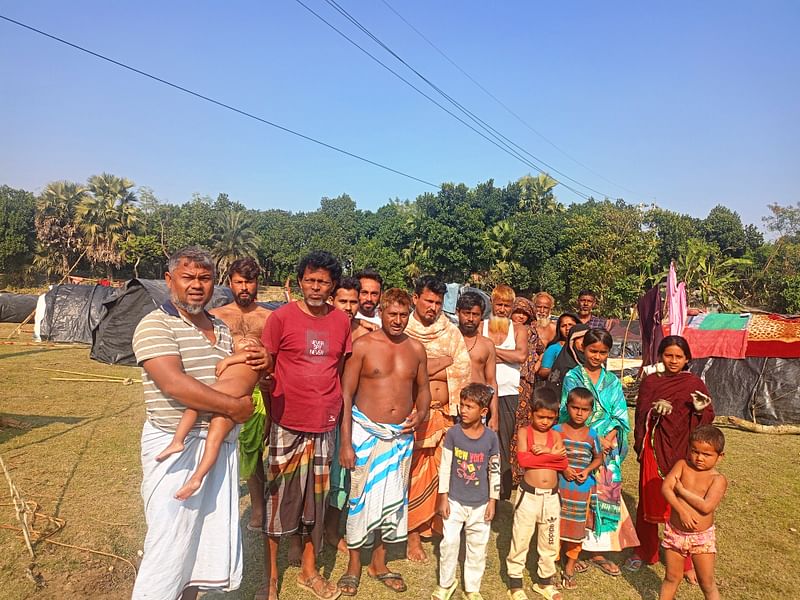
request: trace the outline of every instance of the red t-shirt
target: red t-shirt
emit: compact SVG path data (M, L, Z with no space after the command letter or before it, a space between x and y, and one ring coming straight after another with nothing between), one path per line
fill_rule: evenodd
M343 310L331 309L326 316L316 317L303 312L295 301L276 310L267 320L262 336L263 345L275 358L274 376L275 386L270 405L270 416L279 426L303 432L316 433L330 431L336 426L343 404L338 365L341 358L350 353L352 344L349 317Z

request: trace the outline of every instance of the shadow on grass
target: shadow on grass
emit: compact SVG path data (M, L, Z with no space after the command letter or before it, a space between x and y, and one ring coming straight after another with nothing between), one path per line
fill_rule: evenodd
M3 428L0 432L0 443L6 442L20 435L27 433L32 430L50 425L54 423L71 424L76 424L84 421L87 417L47 416L7 413L3 412L0 416L3 420L2 424Z
M654 600L658 598L659 593L662 580L653 570L650 566L643 564L641 568L638 572L630 572L623 568L621 569L622 577L639 595L644 600ZM622 496L633 522L635 523L636 517L637 499L633 497L630 493L623 491ZM623 556L629 553L623 551L619 556Z
M22 351L9 353L0 353L0 360L1 360L34 354L38 354L47 352L56 351L69 350L74 349L74 347L64 348L59 348L47 347L45 348L33 348L29 350Z

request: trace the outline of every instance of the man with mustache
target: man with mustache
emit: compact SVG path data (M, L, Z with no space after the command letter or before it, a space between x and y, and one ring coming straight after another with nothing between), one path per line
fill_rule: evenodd
M235 342L246 336L260 339L265 324L272 312L256 303L260 268L253 258L240 258L231 264L228 276L228 284L234 298L233 302L209 311L228 325ZM251 502L251 513L247 528L252 531L261 531L264 512L264 470L263 457L264 445L263 440L267 417L261 387L257 386L253 392L253 414L240 430L239 441L240 479L246 479ZM265 384L264 390L268 395L268 389Z
M493 392L489 407L488 427L496 432L498 428L498 402L496 372L496 354L494 345L490 339L480 334L479 330L481 326L485 309L485 302L482 296L476 292L466 291L459 297L456 306L456 312L459 323L459 329L464 338L471 362L471 382L484 384L492 388Z
M515 298L514 290L510 286L502 284L495 287L491 294L492 306L492 314L484 323L482 334L491 340L495 347L496 355L496 376L498 387L499 421L498 433L501 449L501 499L506 500L510 498L512 486L512 475L510 459L510 447L512 438L515 432L516 413L519 401L520 371L522 363L527 359L527 331L524 325L515 324L510 318Z
M355 277L360 283L358 312L355 318L371 331L381 328L382 324L380 314L379 306L382 293L383 280L380 274L373 269L367 268L357 273Z

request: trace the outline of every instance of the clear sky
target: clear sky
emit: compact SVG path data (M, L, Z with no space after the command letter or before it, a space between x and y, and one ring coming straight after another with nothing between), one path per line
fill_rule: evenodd
M444 91L523 149L588 187L632 203L650 203L702 217L719 202L739 212L745 221L760 224L768 203L792 204L800 199L796 183L800 169L800 5L797 1L621 2L513 2L405 0L340 1L340 5L373 34ZM279 124L428 181L474 184L493 178L499 186L535 170L481 138L371 60L293 0L257 2L59 2L0 2L0 13ZM315 210L321 197L349 193L362 209L375 209L392 198L411 199L433 188L345 156L182 93L0 20L0 183L38 192L53 179L80 181L103 171L132 179L166 201L185 202L194 192L215 196L220 191L254 209ZM302 1L431 96L436 93L323 0ZM524 125L477 87L390 10L391 6L449 57L528 124ZM557 197L568 204L581 197L559 185ZM582 193L599 195L564 179Z

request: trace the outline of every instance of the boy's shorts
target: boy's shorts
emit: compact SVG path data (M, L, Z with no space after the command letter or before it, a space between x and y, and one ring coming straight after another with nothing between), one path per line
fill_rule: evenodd
M714 525L704 531L694 532L684 532L673 528L669 522L665 523L664 538L661 545L665 548L676 552L685 557L696 554L716 554L716 538Z

